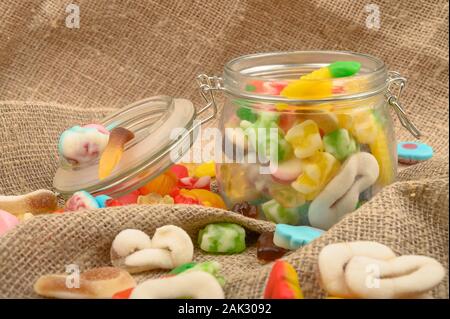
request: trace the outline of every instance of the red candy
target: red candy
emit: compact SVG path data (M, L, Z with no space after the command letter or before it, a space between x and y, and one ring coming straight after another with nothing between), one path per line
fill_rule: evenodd
M112 296L112 299L129 299L130 296L134 288L131 288L118 292Z
M111 207L122 206L125 204L122 204L119 200L115 199L108 199L105 203L106 207Z
M124 205L136 204L138 199L138 197L142 194L137 190L134 191L121 197L116 198L116 200L117 200Z
M211 177L209 176L202 176L204 177L197 178L193 177L189 177L181 178L178 183L178 187L180 188L189 189L201 189L210 190Z
M170 194L170 196L174 199L174 203L177 204L188 204L192 205L195 204L199 205L200 204L198 200L194 198L186 196L183 196L178 188L175 188Z
M173 165L170 169L170 171L176 175L178 179L181 179L189 176L189 173L187 167L184 166L179 164L175 164L177 165Z

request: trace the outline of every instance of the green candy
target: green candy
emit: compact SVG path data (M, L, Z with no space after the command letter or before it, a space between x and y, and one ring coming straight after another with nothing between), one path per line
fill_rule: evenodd
M236 111L236 115L242 120L245 120L250 122L253 123L257 120L257 116L256 115L251 109L245 107L241 107Z
M220 263L219 263L215 261L207 261L200 263L192 262L181 265L169 272L169 274L177 275L184 272L195 271L203 271L208 273L214 276L222 287L223 286L225 285L225 278L219 274L221 268Z
M286 208L273 199L261 205L262 210L265 216L268 220L278 224L299 225L308 225L309 221L307 216L308 214L309 204L307 203L298 207L292 208Z
M359 72L361 65L359 62L351 61L338 61L329 65L328 68L333 79L334 78L339 78L344 77L351 76Z
M341 161L345 160L348 156L359 151L359 145L346 129L341 128L331 132L327 134L323 137L323 142L325 151L331 154L336 158Z
M256 86L249 84L245 86L245 91L252 92L256 90Z
M278 144L276 145L278 161L282 161L292 153L292 149L290 145L283 137L282 132L278 126L279 118L279 114L274 112L260 112L256 121L252 123L250 120L242 120L240 125L255 150L261 155L267 157L271 156L271 134L271 128L276 130ZM260 129L266 130L264 139L260 139Z
M231 223L216 223L207 225L204 229L200 230L198 237L198 243L201 249L204 251L212 253L223 253L230 254L239 253L246 249L245 238L245 229L241 226Z

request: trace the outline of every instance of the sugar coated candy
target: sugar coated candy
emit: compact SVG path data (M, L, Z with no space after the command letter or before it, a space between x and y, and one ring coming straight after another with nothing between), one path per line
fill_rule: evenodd
M345 160L348 156L354 153L359 151L359 144L355 140L349 133L348 130L342 128L331 132L327 134L323 137L323 140L325 151L333 155L337 160L341 161Z
M221 267L220 263L216 261L208 261L204 262L198 263L195 262L187 263L180 266L172 270L169 274L177 275L183 273L193 271L204 271L214 276L221 286L224 286L225 282L225 281L224 277L220 275L220 271Z
M277 224L274 237L274 242L276 246L286 249L291 250L295 250L309 243L315 239L321 236L324 232L323 230L307 226L295 226L283 224Z
M100 180L107 178L118 164L121 160L124 149L125 144L134 138L134 133L127 129L121 127L117 127L113 129L112 128L109 138L108 142L103 152L100 157L98 169L98 176Z
M246 248L245 239L245 229L239 225L231 223L213 223L215 224L210 224L200 231L198 235L198 242L201 249L207 252L214 253L225 253L230 254L242 252Z
M34 291L38 294L45 297L64 299L102 299L111 298L118 292L135 287L136 283L133 277L126 271L118 268L110 267L103 267L99 268L95 268L82 272L79 279L79 286L75 290L73 286L67 285L68 282L72 282L73 278L66 274L54 274L41 276L34 285Z
M276 183L272 183L272 184L268 186L268 191L270 195L275 200L282 206L285 208L295 208L300 206L305 203L305 196L301 193L296 190L290 185L280 184Z
M106 206L106 201L113 198L109 197L111 196L105 195L97 195L99 196L95 196L95 200L96 200L99 206L99 208L105 208Z
M196 167L194 171L194 177L200 178L205 176L214 177L216 176L215 166L215 162L214 161L210 161L201 164Z
M2 210L0 210L0 236L4 234L15 227L15 226L19 224L19 219L14 215Z
M59 154L69 162L73 164L81 164L90 162L98 158L102 153L108 143L109 137L109 131L101 125L90 124L83 127L75 126L63 132L60 136L58 147Z
M416 142L400 142L397 144L398 162L400 163L409 165L413 164L430 159L433 155L433 151L432 147L424 143Z
M146 195L150 193L156 193L162 196L167 195L176 187L178 182L177 177L171 170L165 172L153 179L143 187L139 188L140 195Z
M326 152L319 152L312 156L302 161L302 165L303 173L291 185L295 190L305 195L306 200L312 200L317 195L340 168L340 162L333 156Z
M20 218L23 214L28 213L39 214L52 212L57 209L57 198L56 194L51 191L42 189L25 194L21 195L16 195L6 196L0 195L0 209L8 212Z
M174 204L174 200L171 196L167 195L162 196L158 194L154 193L150 193L146 195L142 195L138 197L137 204L141 204L140 205L144 204L148 205L155 204Z
M259 237L257 241L257 257L260 261L269 262L281 258L287 251L286 249L276 246L273 241L274 236L274 232L263 232Z
M95 209L100 208L99 204L98 203L94 197L89 193L85 191L79 191L77 192L76 192L69 198L65 204L65 210L68 211L78 211L88 209Z
M193 189L189 190L185 189L181 189L179 194L185 197L189 197L197 200L201 205L206 206L224 209L228 208L226 206L226 205L221 197L217 194L207 190L201 189Z
M272 267L264 293L264 299L303 299L304 297L299 282L297 273L292 265L285 261L281 260L277 260Z
M294 225L298 225L301 219L301 211L297 208L286 208L279 204L276 200L273 199L261 205L262 210L267 220L271 221L275 223L280 223Z
M313 155L317 152L323 150L323 145L319 130L319 128L315 122L311 120L307 120L303 122L292 127L286 134L285 138L291 145L293 147L295 156L301 159L309 157Z

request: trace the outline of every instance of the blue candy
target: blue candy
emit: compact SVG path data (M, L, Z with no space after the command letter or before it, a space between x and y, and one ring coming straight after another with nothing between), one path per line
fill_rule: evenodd
M110 199L111 199L111 197L107 195L99 195L95 197L96 202L97 202L100 208L105 208L106 206L106 201Z
M279 247L290 250L294 250L299 248L309 243L322 235L324 231L319 229L307 226L293 226L285 224L277 224L274 237L274 244Z
M397 146L398 157L399 163L409 164L413 164L417 162L422 161L429 159L433 156L433 149L428 145L423 143L417 142L399 142Z

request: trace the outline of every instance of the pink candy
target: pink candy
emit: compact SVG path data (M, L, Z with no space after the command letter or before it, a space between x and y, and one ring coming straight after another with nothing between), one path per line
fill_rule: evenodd
M0 211L0 236L4 234L19 224L19 219L15 216L5 211L1 210Z

